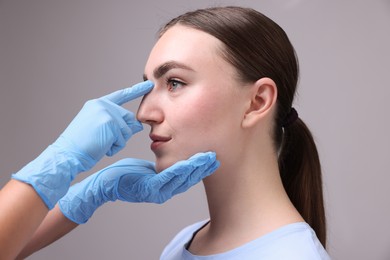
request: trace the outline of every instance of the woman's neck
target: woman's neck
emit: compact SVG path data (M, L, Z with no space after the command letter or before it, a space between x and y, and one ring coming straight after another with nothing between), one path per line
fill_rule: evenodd
M291 203L283 187L279 174L276 154L264 154L257 158L248 154L241 156L236 162L232 161L225 165L222 164L216 173L207 178L204 182L208 202L210 217L210 224L208 225L198 233L191 245L190 251L197 254L204 255L223 252L234 248L248 242L287 224L304 221Z

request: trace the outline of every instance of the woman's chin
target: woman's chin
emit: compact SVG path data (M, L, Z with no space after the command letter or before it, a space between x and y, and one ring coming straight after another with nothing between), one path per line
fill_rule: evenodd
M176 162L170 162L164 161L157 159L155 165L156 172L159 173L173 165Z
M159 173L164 170L170 167L176 163L182 160L184 160L187 158L174 158L162 157L160 158L156 158L155 165L155 169L157 173Z

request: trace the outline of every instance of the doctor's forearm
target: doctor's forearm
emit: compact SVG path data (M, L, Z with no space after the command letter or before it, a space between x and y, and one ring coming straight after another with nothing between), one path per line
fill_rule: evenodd
M35 252L49 245L62 237L71 231L79 225L71 221L63 215L57 204L47 215L32 237L28 243L23 249L16 259L23 259L29 256Z
M48 211L48 209L42 200L36 192L30 185L14 180L10 180L3 188L0 192L0 259L14 259L16 256L27 243L44 218Z

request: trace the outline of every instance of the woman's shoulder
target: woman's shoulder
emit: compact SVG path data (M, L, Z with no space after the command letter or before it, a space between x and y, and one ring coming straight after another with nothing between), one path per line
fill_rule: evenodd
M203 259L210 259L207 257L212 257L212 259L227 259L231 260L240 259L264 259L271 260L275 259L324 260L330 260L329 256L319 241L311 227L307 223L302 222L286 225L276 230L261 237L232 250L223 253L210 256L203 256ZM210 220L204 220L188 226L181 230L167 246L162 254L160 259L192 259L198 259L185 250L185 245L190 241L194 234L206 224Z
M237 260L241 259L252 260L262 259L273 260L281 259L298 260L330 260L329 256L318 239L315 233L307 223L301 222L283 226L269 233L232 250L216 255L211 259L222 259Z
M300 223L295 223L284 226L254 241L252 246L262 254L276 256L269 259L309 259L328 260L330 258L326 251L318 239L314 231L307 223L299 222ZM249 246L252 243L248 243Z

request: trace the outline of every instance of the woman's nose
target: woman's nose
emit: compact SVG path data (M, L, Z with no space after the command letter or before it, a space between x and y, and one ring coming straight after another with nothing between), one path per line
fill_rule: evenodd
M153 90L143 97L143 98L138 109L136 116L139 121L150 125L162 122L163 118L163 114L160 106L159 97L157 91L158 90L153 89Z

